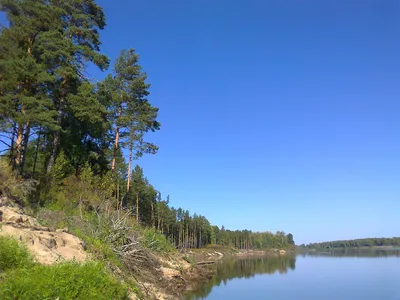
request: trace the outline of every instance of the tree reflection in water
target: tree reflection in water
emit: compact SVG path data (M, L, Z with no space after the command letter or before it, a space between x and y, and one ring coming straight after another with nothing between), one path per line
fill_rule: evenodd
M184 297L184 299L188 300L203 299L209 295L213 287L218 286L222 283L225 285L229 280L237 278L250 278L260 274L269 274L271 275L276 273L283 274L287 273L290 270L295 270L295 264L296 262L295 255L284 255L286 256L274 257L245 257L241 258L233 257L223 259L222 261L215 266L216 272L212 279L202 285L195 291Z

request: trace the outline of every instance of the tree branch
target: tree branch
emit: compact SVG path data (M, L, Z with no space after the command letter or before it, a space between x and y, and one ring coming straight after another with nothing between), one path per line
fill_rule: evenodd
M0 140L0 142L1 142L8 147L11 148L11 145L8 144L2 140Z

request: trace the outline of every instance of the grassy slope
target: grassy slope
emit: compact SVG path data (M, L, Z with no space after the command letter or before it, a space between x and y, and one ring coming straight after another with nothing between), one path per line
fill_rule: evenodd
M50 266L44 266L35 263L25 247L15 240L5 237L0 237L0 267L2 272L0 282L0 293L1 299L80 299L128 299L128 287L115 279L100 262L89 262L80 265L73 262L64 263Z

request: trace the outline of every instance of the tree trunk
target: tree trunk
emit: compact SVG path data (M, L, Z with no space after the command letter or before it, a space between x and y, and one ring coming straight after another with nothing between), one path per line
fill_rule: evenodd
M201 233L201 229L200 227L199 236L199 248L203 247L202 246Z
M36 170L36 167L38 155L38 153L40 145L40 139L41 135L40 130L42 129L39 129L39 131L37 141L35 154L33 166L32 173L32 175L33 177Z
M27 122L25 128L24 138L23 143L21 149L21 160L19 168L19 174L22 175L23 173L24 165L26 160L26 156L29 140L30 130L30 126L29 122Z
M10 159L10 164L12 161L12 166L14 170L15 166L15 147L15 139L17 135L17 126L15 122L13 125L13 127L11 141L10 149L10 153L9 157Z
M139 194L137 191L136 196L136 219L139 224Z
M155 224L154 211L154 204L155 203L151 202L151 224L152 222L151 226L154 228L155 228Z
M116 209L118 212L119 208L119 180L117 180L116 195L115 193L116 199Z
M17 170L17 176L18 176L20 168L21 162L22 156L21 158L24 135L24 125L19 124L18 126L17 133L17 139L15 145L14 159L13 166L13 170ZM25 113L24 105L22 102L21 107L21 114L24 115Z
M196 228L197 230L196 226L197 228L196 223L194 227L193 238L193 248L198 248L197 241L197 232Z
M160 231L161 220L161 216L160 209L158 209L157 218L157 229L160 233L161 229Z
M178 240L179 238L178 247L181 248L182 246L182 222L180 222L179 235Z
M186 239L185 248L187 248L189 243L189 227L187 222L186 227Z
M15 144L15 149L13 167L14 169L19 168L21 161L21 150L23 139L24 127L23 125L19 125L17 131L17 138Z
M54 133L52 145L52 149L47 169L47 173L49 174L54 166L56 161L60 144L61 135L61 127L62 117L65 101L65 95L61 95L60 100L59 106L57 112L57 123L60 128L60 129L57 129ZM64 91L66 83L66 79L64 79L61 87L63 91L61 93L65 94L65 91Z
M116 133L114 146L113 153L113 157L112 161L111 168L114 172L115 169L116 161L116 157L119 144L119 128L120 130L119 123L119 119L121 115L121 109L122 111L121 107L118 112L117 122Z
M130 147L128 168L127 181L127 191L126 193L128 194L130 190L131 174L132 162L132 158L133 146L131 142Z
M121 197L120 207L121 213L123 209L123 205L124 197Z
M59 147L61 134L60 130L56 130L54 133L52 145L52 149L47 169L47 173L50 174L51 171L55 164Z
M23 170L23 167L25 159L24 157L26 153L27 144L29 139L29 134L30 130L29 123L27 121L25 125L19 125L17 135L16 150L15 155L15 159L13 167L17 169L17 176L22 174ZM31 50L34 39L30 38L28 40L28 47L27 51L30 56L31 54ZM24 90L30 90L30 83L27 78L24 83ZM25 115L24 103L21 103L21 115ZM24 131L26 132L24 136ZM24 129L25 126L25 130Z

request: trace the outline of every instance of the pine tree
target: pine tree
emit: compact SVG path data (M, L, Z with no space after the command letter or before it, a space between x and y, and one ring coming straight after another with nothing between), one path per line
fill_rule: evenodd
M53 101L57 111L57 124L61 129L54 131L53 137L52 148L47 170L50 172L55 162L60 144L62 123L64 115L70 106L74 106L74 101L81 101L83 97L70 97L77 94L81 83L85 78L85 67L88 62L92 62L103 70L107 68L109 62L108 58L99 52L100 41L99 36L99 30L105 29L105 17L102 9L92 0L61 0L51 2L54 8L58 12L56 24L48 34L48 41L58 51L51 51L46 58L52 63L50 70L55 74L57 79L54 85ZM75 105L75 107L83 108L83 105Z
M54 119L55 113L48 95L48 83L52 79L40 58L42 45L40 33L49 29L54 15L44 1L24 1L0 0L0 10L6 13L10 26L2 29L0 39L0 69L2 75L0 79L1 100L0 111L2 116L3 124L11 135L9 148L14 167L22 173L30 134L33 128L40 126L46 126L53 129L55 124Z
M129 193L131 182L132 165L133 159L136 159L147 153L152 154L156 153L158 149L157 145L145 141L144 136L146 132L159 130L160 124L157 120L158 108L153 107L149 102L147 98L150 85L146 83L147 76L142 70L141 66L138 64L139 58L134 49L122 50L114 66L114 74L107 77L101 85L101 93L106 96L106 103L109 113L109 119L112 123L112 131L114 132L113 155L111 165L111 170L115 169L116 154L120 146L129 149L129 155L126 192Z
M150 85L145 83L147 76L142 70L141 66L138 64L139 58L134 49L122 50L114 66L114 72L105 79L102 85L102 89L108 96L108 108L114 134L114 143L111 169L115 169L115 154L120 145L129 149L129 164L127 190L130 188L130 176L133 157L139 157L145 153L155 153L158 149L156 145L144 141L144 134L149 131L154 131L159 129L160 125L156 120L158 112L157 108L151 106L146 97L149 95L149 90Z
M134 200L134 203L137 223L140 219L139 214L139 210L140 198L144 195L146 188L146 186L148 183L147 179L144 176L143 169L139 166L137 164L132 172L132 179L134 187L133 186L132 192Z
M48 164L48 173L53 168L59 148L62 132L67 131L70 118L72 114L83 115L78 110L83 108L96 111L97 104L92 101L93 106L82 105L76 104L85 97L72 97L80 94L81 86L87 88L85 81L85 67L87 62L91 62L103 69L108 66L108 58L99 53L99 31L105 27L105 19L102 9L92 0L52 0L0 0L0 9L6 13L10 26L1 30L0 67L2 75L0 79L1 99L2 127L10 131L11 139L9 147L14 166L19 168L22 172L30 135L38 127L43 128L46 133L52 136L51 152Z
M126 140L124 144L129 150L128 172L127 185L127 192L130 188L130 172L133 158L137 159L144 154L155 154L159 148L155 144L144 141L145 132L159 130L160 126L159 122L156 120L158 112L158 108L153 108L146 99L142 99L136 98L135 101L132 101L128 110L129 116L128 128L129 132L126 136Z

